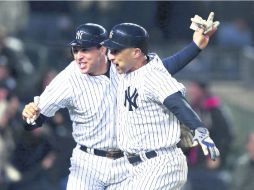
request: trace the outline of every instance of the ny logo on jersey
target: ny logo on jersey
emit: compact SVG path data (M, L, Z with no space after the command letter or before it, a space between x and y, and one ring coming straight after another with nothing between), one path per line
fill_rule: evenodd
M124 104L125 108L128 100L129 105L129 111L133 111L133 106L135 109L138 108L136 101L138 96L137 90L136 87L132 95L130 95L130 85L127 89L126 91L125 89L125 99Z

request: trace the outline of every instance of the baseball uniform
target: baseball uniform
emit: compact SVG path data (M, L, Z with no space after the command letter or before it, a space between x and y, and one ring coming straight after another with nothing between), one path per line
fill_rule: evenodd
M73 152L67 190L102 189L111 184L115 184L115 189L121 188L117 185L128 176L128 172L125 166L128 163L124 157L115 160L104 157L97 156L88 151L94 151L93 149L107 150L112 149L116 149L115 116L115 112L116 100L115 96L118 80L118 76L116 73L115 67L110 67L110 78L104 75L96 76L91 76L86 74L82 74L79 69L77 64L74 60L63 71L59 73L47 87L40 97L39 108L41 109L41 113L47 117L52 117L59 108L67 108L69 111L70 117L73 123L73 137L77 145ZM83 146L89 147L87 152L81 150L79 146Z
M107 151L111 149L113 150L118 149L116 138L116 131L118 126L115 125L116 109L116 93L119 77L113 64L110 68L109 75L92 76L81 73L75 61L73 61L61 72L57 75L40 96L39 108L41 109L41 114L47 117L52 117L59 108L68 108L70 116L73 123L73 135L74 139L77 143L76 147L73 151L67 189L110 189L123 189L127 188L128 180L126 180L129 175L129 169L131 166L125 157L121 157L115 160L93 154L95 149L103 150ZM175 73L190 61L189 57L194 57L198 55L199 50L193 42L177 54L165 59L165 65L168 70ZM84 146L88 148L84 152Z
M186 159L181 150L175 146L180 141L180 125L178 120L163 104L164 100L170 95L179 91L184 93L185 89L183 85L175 80L167 71L159 57L155 54L148 54L151 61L139 69L124 75L120 80L117 98L118 114L117 120L118 132L118 140L119 146L129 157L133 154L139 154L144 162L132 167L132 182L129 188L142 189L180 189L186 181L187 175L187 166ZM152 155L155 151L157 156ZM150 157L155 157L152 159L147 159ZM145 155L151 151L151 154Z

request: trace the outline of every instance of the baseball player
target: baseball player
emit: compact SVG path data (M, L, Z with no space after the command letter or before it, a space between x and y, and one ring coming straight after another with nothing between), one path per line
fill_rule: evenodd
M110 33L109 38L102 43L105 46L110 50L109 58L116 67L118 72L123 74L120 79L117 95L117 104L118 110L117 117L118 145L133 166L131 169L131 182L129 182L129 189L151 190L154 189L180 189L185 183L187 176L187 166L186 159L180 148L176 146L180 139L180 126L179 121L195 131L194 140L199 142L201 146L211 157L214 161L219 155L219 151L210 137L209 133L200 120L197 115L191 108L183 96L185 90L184 86L175 79L168 73L159 57L154 53L148 53L148 32L142 27L132 23L123 23L114 26ZM204 33L204 29L199 29L199 33ZM209 35L205 34L204 35L209 39Z
M123 153L118 147L116 137L115 114L116 116L116 91L118 86L119 74L117 74L116 67L106 60L106 48L101 46L100 43L107 38L107 31L101 26L96 24L88 23L80 26L76 30L76 38L70 43L74 59L64 70L59 73L47 87L40 97L26 105L22 113L23 118L27 123L25 127L28 130L32 130L42 125L46 118L51 117L61 108L68 108L73 125L73 137L77 144L73 151L71 162L70 172L67 186L67 190L100 189L125 189L124 181L129 176L128 167L129 163ZM202 46L201 39L203 36L195 32L193 37L194 41L181 51L173 56L164 60L165 67L173 74L180 70L192 59L198 55Z

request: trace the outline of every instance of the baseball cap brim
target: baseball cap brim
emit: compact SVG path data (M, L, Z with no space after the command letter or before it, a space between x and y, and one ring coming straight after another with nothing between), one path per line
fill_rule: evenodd
M76 40L76 39L72 41L68 44L71 46L77 46L89 49L90 48L97 47L101 45L99 43L86 40Z
M121 44L117 43L110 39L108 39L104 41L101 43L101 45L106 47L107 48L111 50L118 50L126 48L129 48Z

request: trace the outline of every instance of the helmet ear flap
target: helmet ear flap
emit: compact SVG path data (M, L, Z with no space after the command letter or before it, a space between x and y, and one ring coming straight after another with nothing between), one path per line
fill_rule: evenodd
M77 51L74 46L72 46L70 51L71 51L72 58L74 59L75 50L76 51Z
M72 47L70 50L72 58L74 59L74 55Z

